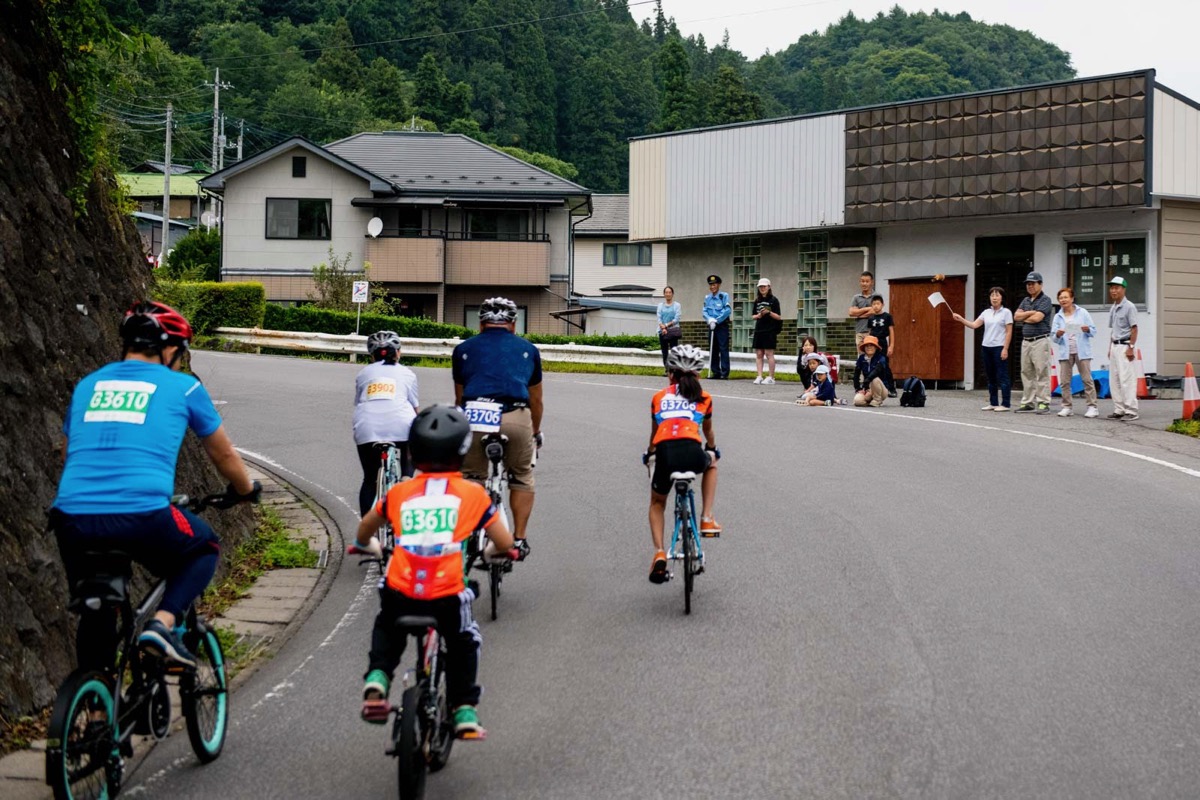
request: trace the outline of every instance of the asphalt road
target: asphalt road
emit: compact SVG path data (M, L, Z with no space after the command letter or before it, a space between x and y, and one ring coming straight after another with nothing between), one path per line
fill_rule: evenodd
M650 585L646 477L637 460L648 434L648 403L657 379L618 376L546 375L546 445L537 471L538 493L530 537L534 554L506 581L499 622L483 621L484 743L458 743L447 770L429 778L429 798L1200 797L1200 504L1200 450L1193 440L1120 423L978 413L978 398L958 393L919 411L796 407L794 386L713 382L718 442L724 452L717 507L726 535L706 545L710 571L698 578L692 616L684 617L681 583ZM159 746L130 780L127 796L270 798L395 797L394 761L384 756L387 731L358 721L359 692L376 599L356 561L344 561L324 602L295 637L233 696L231 729L224 754L212 766L198 767L183 735ZM240 448L263 456L325 507L350 537L359 472L350 434L354 365L200 352L194 359ZM423 404L452 398L448 371L421 370Z

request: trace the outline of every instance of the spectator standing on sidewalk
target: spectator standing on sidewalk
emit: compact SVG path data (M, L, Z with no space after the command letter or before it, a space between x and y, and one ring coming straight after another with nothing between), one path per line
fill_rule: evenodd
M1136 306L1126 298L1127 284L1125 277L1114 276L1108 283L1109 295L1113 303L1109 313L1109 325L1111 340L1109 351L1110 371L1110 388L1115 410L1106 418L1127 421L1138 420L1137 379L1134 364L1138 331Z
M1011 410L1011 384L1008 372L1008 359L1013 327L1013 314L1004 306L1005 292L1002 287L996 286L989 290L990 307L984 311L973 321L969 321L957 313L952 313L953 319L968 328L977 329L982 326L984 330L981 352L988 383L989 404L982 407L982 411L1006 412Z
M773 295L770 280L764 277L758 281L753 317L755 326L752 342L756 357L756 373L755 384L775 384L775 352L778 336L782 328L781 308L778 299ZM768 367L768 377L763 377L764 356Z
M868 321L873 313L870 299L875 293L874 287L875 283L873 274L865 270L860 276L860 293L854 296L848 314L851 318L855 319L855 328L856 348L861 350L863 339L868 333Z
M723 380L728 379L730 370L729 348L730 332L730 319L732 311L730 296L720 288L722 283L720 276L713 274L707 277L709 293L705 298L702 311L705 320L711 332L711 349L710 378Z
M1052 324L1056 354L1059 364L1059 378L1062 391L1062 408L1057 416L1064 417L1072 416L1072 369L1075 365L1079 371L1084 390L1087 409L1084 416L1088 418L1098 417L1096 390L1090 367L1092 358L1092 339L1095 335L1094 323L1087 309L1076 306L1073 288L1061 288L1057 296L1060 308Z
M1023 336L1021 356L1022 398L1018 413L1034 412L1044 414L1049 412L1050 391L1051 325L1053 313L1052 303L1042 290L1043 276L1037 271L1028 273L1025 283L1028 296L1024 298L1014 316L1014 321L1023 325Z
M657 318L659 330L660 345L664 370L664 375L669 374L667 370L667 362L669 350L681 340L681 307L679 303L674 301L674 288L668 285L663 290L663 301L657 305Z

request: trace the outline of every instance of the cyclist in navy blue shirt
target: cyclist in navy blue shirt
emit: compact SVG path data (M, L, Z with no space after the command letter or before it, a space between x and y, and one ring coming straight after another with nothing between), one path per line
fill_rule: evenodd
M513 517L513 532L520 561L528 556L527 528L534 502L533 464L543 441L541 426L543 413L541 358L536 347L514 333L518 307L509 299L497 297L483 301L480 308L480 334L457 345L452 354L452 374L455 387L455 404L464 409L475 433L461 469L467 478L480 482L486 480L489 464L481 441L487 432L497 431L508 438L503 462L509 474L510 501Z
M206 389L195 377L175 371L192 335L191 325L177 312L161 303L141 303L128 311L119 330L124 344L123 358L88 375L76 386L64 425L66 462L50 516L71 587L89 574L88 552L122 551L167 581L160 607L141 635L138 644L162 658L192 668L196 661L177 636L175 624L212 579L220 556L217 536L202 518L171 505L178 452L188 427L197 434L218 471L229 481L227 501L257 500L261 487L249 478L242 460L229 439ZM77 632L77 654L81 667L99 669L112 667L117 644L114 618L84 611Z

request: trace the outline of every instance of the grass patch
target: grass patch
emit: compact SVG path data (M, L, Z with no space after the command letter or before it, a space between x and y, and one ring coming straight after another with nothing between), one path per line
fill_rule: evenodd
M30 716L24 716L11 720L0 714L0 756L28 748L32 742L45 737L52 706L47 706L38 715Z
M1176 419L1165 429L1169 432L1173 432L1197 438L1200 438L1200 421L1185 419Z
M227 678L231 678L233 673L245 663L252 650L252 646L240 635L230 628L214 626L212 629L220 644L227 667Z
M264 505L258 508L259 525L252 537L238 546L230 560L230 570L222 581L209 586L198 603L198 611L211 618L223 613L247 592L257 578L267 570L281 568L316 567L320 555L311 549L306 541L291 539L286 524L273 508Z

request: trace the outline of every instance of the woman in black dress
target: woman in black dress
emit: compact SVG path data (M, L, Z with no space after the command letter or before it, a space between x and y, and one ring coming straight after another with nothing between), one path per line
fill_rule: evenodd
M781 308L778 299L773 295L769 278L759 278L753 316L755 326L752 345L756 356L756 373L755 384L775 384L775 352L778 336L782 328ZM768 366L768 376L764 378L763 373L764 355Z

